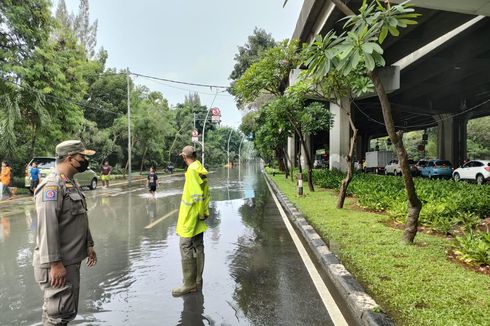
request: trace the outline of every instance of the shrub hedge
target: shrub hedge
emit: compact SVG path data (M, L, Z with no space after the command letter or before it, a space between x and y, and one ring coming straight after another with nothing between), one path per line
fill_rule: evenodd
M490 217L490 185L478 185L461 182L455 182L451 180L429 180L415 177L415 184L418 197L424 203L420 215L420 223L444 234L451 233L456 229L465 230L462 236L455 237L454 250L459 258L469 263L484 264L490 264L490 237L488 232L481 232L475 231L482 218ZM354 194L360 206L370 210L387 212L389 216L401 223L406 223L407 207L407 198L402 177L387 176L359 173L354 176L348 190L348 194ZM345 174L338 171L320 170L314 170L314 183L321 187L338 190Z

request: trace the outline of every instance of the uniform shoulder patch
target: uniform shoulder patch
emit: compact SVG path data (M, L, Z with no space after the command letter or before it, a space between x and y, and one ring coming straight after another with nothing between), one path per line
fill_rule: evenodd
M48 185L50 186L45 186L43 190L43 201L57 201L58 197L58 187L56 186Z

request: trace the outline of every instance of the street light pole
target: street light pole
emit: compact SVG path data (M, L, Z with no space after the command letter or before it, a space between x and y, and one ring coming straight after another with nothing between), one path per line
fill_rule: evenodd
M239 164L241 167L241 148L244 138L243 136L240 142L239 149Z
M231 137L233 130L234 129L230 129L230 131L227 143L227 157L228 159L227 158L228 169L230 166L230 155L229 146Z
M129 66L127 69L127 106L128 128L128 184L129 188L131 186L132 176L131 160L132 154L131 133L131 116L130 95L130 75Z

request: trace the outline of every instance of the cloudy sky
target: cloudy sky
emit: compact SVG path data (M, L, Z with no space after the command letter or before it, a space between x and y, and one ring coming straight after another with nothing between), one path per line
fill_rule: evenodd
M98 47L103 46L109 53L108 66L120 69L128 67L133 72L182 81L227 86L229 82L228 77L233 68L234 63L233 59L239 45L243 45L256 26L264 29L277 40L291 38L303 1L299 0L289 0L288 5L283 9L283 0L175 0L141 0L137 1L123 0L91 0L90 5L91 21L98 19ZM215 90L151 81L138 76L135 83L147 85L150 89L161 91L172 106L182 101L189 91L199 91L203 105L211 106ZM225 93L216 97L214 105L221 109L223 125L237 127L240 123L242 113L237 110L233 97ZM69 11L78 11L79 0L65 0Z

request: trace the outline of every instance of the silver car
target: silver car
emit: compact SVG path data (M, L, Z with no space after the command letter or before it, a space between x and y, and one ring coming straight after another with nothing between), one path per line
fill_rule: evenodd
M49 175L55 169L56 165L56 159L53 157L35 157L27 164L25 172L25 187L30 189L31 183L31 178L30 171L32 162L37 162L40 173L41 179L42 179ZM98 179L97 174L92 169L88 168L87 170L81 173L77 173L74 177L80 187L87 187L92 190L96 190Z

